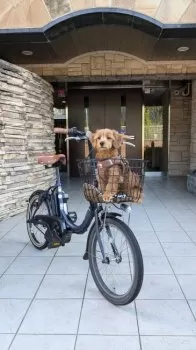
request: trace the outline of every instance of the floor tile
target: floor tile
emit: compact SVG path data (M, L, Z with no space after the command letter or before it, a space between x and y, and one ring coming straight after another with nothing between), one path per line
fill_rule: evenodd
M42 275L3 275L0 279L0 298L33 298L37 290L42 279Z
M0 257L0 274L3 274L8 267L12 262L14 259L14 257Z
M104 298L100 292L99 291L91 275L89 274L86 287L85 294L85 298L88 299L104 299Z
M149 223L151 222L147 223L145 222L143 223L139 221L136 223L135 224L130 221L130 224L129 225L132 231L135 232L137 230L141 230L148 231L152 230L152 225Z
M143 286L137 299L139 326L143 333L142 340L143 350L192 350L196 348L195 342L196 336L195 330L196 322L190 309L191 306L196 318L196 259L194 242L196 243L195 223L196 213L195 198L187 193L185 186L185 182L172 179L165 181L149 178L145 184L145 196L144 205L132 205L131 225L140 245L144 259L144 269L145 273ZM53 350L65 349L73 350L82 305L82 301L89 264L82 259L88 234L82 235L73 235L70 243L59 249L38 251L28 241L24 214L7 220L0 223L0 275L12 264L4 275L0 277L0 332L15 332L23 318L31 299L37 291L36 297L27 313L19 333L15 338L10 350L42 349ZM78 336L75 350L101 349L122 350L139 350L139 342L134 303L124 307L116 307L107 302L98 290L89 272L79 330L81 334ZM89 204L82 199L81 190L77 181L70 181L72 204L69 210L77 210L80 223ZM14 334L0 334L0 349L6 350ZM122 288L126 275L120 274ZM123 214L122 219L127 223L127 215ZM174 276L170 263L178 274ZM48 272L42 283L40 279ZM163 252L169 257L169 263ZM188 299L190 308L184 298Z
M116 293L119 294L123 294L127 292L132 284L132 278L130 274L118 274L120 273L113 275L108 273L107 275L102 275L102 277L106 285L111 289L111 286L116 287ZM85 298L88 299L103 299L103 297L101 293L98 289L94 282L94 281L90 273L89 274L85 292Z
M195 218L194 221L193 219L191 223L189 220L188 220L184 222L181 222L181 224L182 228L186 231L193 231L195 228Z
M3 241L9 241L9 243L14 242L21 243L25 243L26 245L29 241L29 238L27 233L26 230L23 230L18 227L17 231L16 228L13 229L9 232L3 237Z
M9 346L10 345L12 340L14 336L14 334L0 334L0 338L1 350L8 350Z
M20 256L31 257L50 256L54 256L58 249L55 248L51 249L47 249L39 250L34 247L31 242L23 249L23 250L20 254Z
M86 275L88 271L89 266L88 261L81 260L83 259L79 257L55 257L51 264L51 265L48 271L48 274L81 274Z
M184 299L184 297L179 286L177 281L176 280L175 276L171 275L146 275L145 274L142 288L138 297L138 299Z
M17 335L10 349L11 350L36 350L34 349L41 350L74 350L75 339L75 335Z
M165 220L166 219L171 219L172 217L171 215L166 208L162 209L156 209L146 208L146 210L148 217L154 221L154 220L157 221L157 219L160 219L161 222L162 217L164 222Z
M14 216L16 217L12 217L5 220L0 221L0 233L3 234L1 233L5 234L15 227L17 224L21 219L22 218L18 215Z
M138 333L134 303L127 306L117 307L111 304L104 300L88 300L86 299L83 306L79 330L79 334L89 334L112 335L137 335Z
M182 229L179 225L175 220L171 221L161 222L156 222L152 223L152 225L155 231L168 231L166 230L179 231L177 230L181 231Z
M152 224L167 223L173 222L172 223L175 221L171 214L166 210L164 211L155 211L155 210L151 213L153 214L149 214L149 212L147 212L149 217L149 221L150 220Z
M196 348L196 337L192 336L185 337L181 336L142 336L141 339L142 346L142 350L158 350L156 349L163 350L195 350Z
M19 333L22 334L76 334L77 330L80 313L81 310L82 300L76 299L69 300L68 298L63 300L35 300L32 304L20 328Z
M188 274L186 275L192 274L196 274L196 257L183 257L183 260L182 257L169 257L169 260L173 269L176 274Z
M196 318L196 300L189 300L189 304L193 313L195 318Z
M0 221L0 239L8 232L11 230L11 223L9 223L9 219L8 218L8 223L7 225L3 224L4 223Z
M139 243L142 253L143 256L164 256L164 252L162 248L160 243L158 242L143 242L143 241Z
M196 242L196 230L192 231L188 231L190 230L186 231L187 234L193 242Z
M187 257L196 256L196 245L193 243L165 243L163 242L162 244L165 252L167 256L175 256L184 257L189 256Z
M6 299L0 299L0 316L1 314L0 321L0 333L15 333L17 330L21 322L30 303L30 300L26 300Z
M5 235L6 234L4 230L0 227L0 239L2 239Z
M149 226L149 225L140 224L139 226L134 226L132 229L132 230L134 233L139 231L140 232L152 232L150 233L154 232L152 225ZM131 221L130 219L130 225L129 225L131 228Z
M143 257L144 263L144 268L145 274L173 274L173 272L165 256L155 257L145 256Z
M76 298L82 298L84 293L84 289L86 281L86 277L83 275L47 275L44 279L36 296L36 298L45 299L51 299Z
M167 231L156 231L156 233L158 237L161 242L172 242L176 243L185 242L191 242L190 238L188 236L185 232L181 231L165 230Z
M44 274L46 271L52 259L52 257L18 257L9 268L6 273L7 274Z
M26 243L14 241L11 244L9 240L4 240L3 238L0 242L0 256L16 256L23 250L26 245Z
M72 236L70 244L75 243L81 243L85 242L85 244L87 240L88 232L85 233L80 235L81 234L72 234Z
M196 335L196 323L190 310L185 300L137 300L136 303L140 334L143 335Z
M86 242L81 243L77 243L69 242L71 243L67 244L63 247L61 247L58 249L57 256L78 256L82 258L84 254L86 246Z
M90 349L99 350L140 350L139 340L137 336L105 336L79 335L77 339L76 348L75 350L92 350Z
M139 243L145 242L150 243L158 242L158 239L154 231L153 230L149 231L138 230L134 230L134 233Z
M177 278L184 293L187 299L196 299L196 275L177 275Z

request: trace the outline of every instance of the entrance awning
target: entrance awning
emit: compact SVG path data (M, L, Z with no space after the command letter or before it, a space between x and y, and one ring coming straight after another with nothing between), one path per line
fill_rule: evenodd
M18 64L62 63L76 56L89 52L101 50L111 50L129 53L147 61L190 60L196 60L196 24L164 24L150 17L134 11L114 8L94 8L70 13L54 20L41 28L5 29L0 29L0 58Z

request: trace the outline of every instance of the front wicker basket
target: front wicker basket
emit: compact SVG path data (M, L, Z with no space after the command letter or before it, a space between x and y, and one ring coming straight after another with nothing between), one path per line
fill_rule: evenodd
M103 198L106 183L110 182L109 184L111 191L114 195L107 202L115 203L128 202L141 203L143 196L143 190L144 178L146 162L141 159L122 159L122 160L126 166L119 168L119 160L117 165L115 164L115 160L113 160L114 166L100 170L99 165L97 160L93 159L88 159L78 160L78 165L79 173L83 181L83 185L84 195L87 201L94 203L104 203L106 202ZM116 192L116 185L119 188Z

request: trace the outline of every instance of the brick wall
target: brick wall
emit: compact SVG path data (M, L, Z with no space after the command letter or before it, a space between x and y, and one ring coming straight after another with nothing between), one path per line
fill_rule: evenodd
M174 74L183 78L185 78L187 75L196 74L196 61L160 62L147 62L143 61L124 53L103 51L99 52L95 52L80 56L75 58L70 61L63 64L50 64L46 65L42 64L38 65L26 65L25 67L41 76L64 76L69 78L74 77L87 77L92 80L96 77L103 78L107 78L123 76L125 77L153 75L171 78Z
M169 150L169 154L168 171L169 175L187 175L190 167L190 142L191 136L190 138L191 130L191 101L192 101L191 97L175 96L173 92L171 96L170 113L170 133Z

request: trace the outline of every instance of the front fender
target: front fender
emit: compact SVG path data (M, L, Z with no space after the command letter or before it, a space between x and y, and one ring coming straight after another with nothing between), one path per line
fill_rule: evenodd
M122 215L118 213L114 212L110 212L106 214L107 219L108 218L113 217L121 217ZM105 213L102 213L101 216L102 219L106 218L105 217Z

